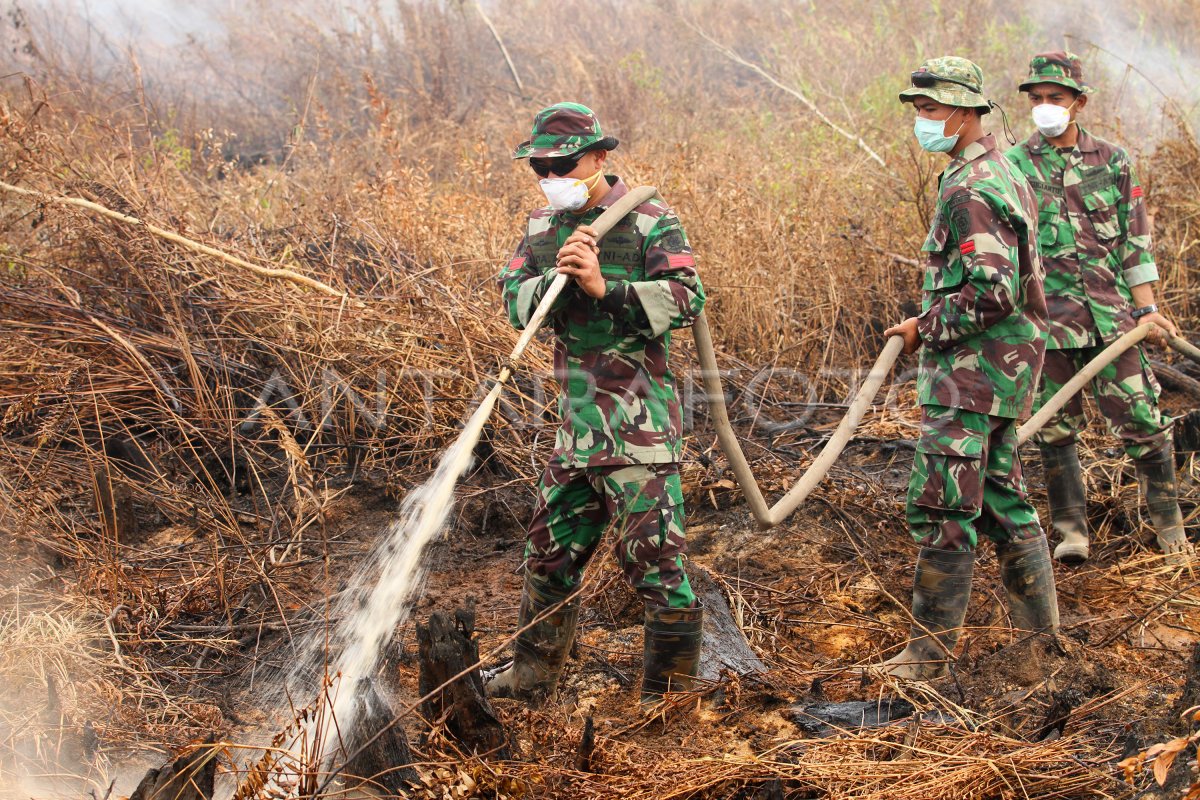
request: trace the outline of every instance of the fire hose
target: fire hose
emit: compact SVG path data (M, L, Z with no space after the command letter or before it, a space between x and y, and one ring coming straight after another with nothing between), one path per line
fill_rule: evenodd
M1141 342L1151 331L1151 325L1140 325L1117 339L1083 367L1026 422L1018 430L1018 442L1023 443L1044 427L1059 410L1105 368L1127 350ZM1170 347L1195 362L1200 364L1200 350L1182 337L1169 335L1164 329L1164 334L1168 336L1167 343Z

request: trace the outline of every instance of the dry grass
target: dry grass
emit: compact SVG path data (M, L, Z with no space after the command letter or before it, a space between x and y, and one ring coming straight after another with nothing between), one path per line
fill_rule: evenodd
M338 35L310 20L340 18L315 0L279 12L265 5L232 12L231 37L171 52L178 73L164 77L154 53L105 64L80 61L77 30L42 25L27 79L3 78L0 105L0 180L44 191L88 198L262 264L286 265L366 301L365 309L249 275L128 226L72 209L4 196L0 213L0 527L54 561L56 606L5 611L3 667L25 704L5 707L6 749L44 741L47 685L60 681L64 727L77 732L90 721L105 753L146 745L176 747L229 723L228 683L249 680L264 639L290 640L321 614L321 596L367 543L342 539L333 524L350 495L395 499L420 480L516 337L502 322L491 278L516 242L523 212L541 201L527 170L506 157L541 104L571 96L592 104L622 141L614 166L630 183L654 183L676 207L700 256L715 337L745 403L735 406L766 488L781 490L836 421L836 409L817 411L793 431L769 426L802 414L786 402L842 402L879 347L879 334L917 294L919 271L886 255L914 256L924 231L936 162L914 152L907 115L894 100L898 79L929 53L969 51L983 63L1014 121L1025 117L1010 81L1045 40L1034 21L996 1L961 10L888 3L840 4L621 3L607 24L584 30L560 22L595 15L586 3L524 4L495 19L529 95L518 97L486 27L468 3L399 2L395 18L367 14ZM737 787L779 779L805 793L845 796L891 781L904 796L930 796L975 782L1002 792L1057 776L1080 797L1109 780L1077 766L1082 739L1019 745L1002 735L935 730L921 733L930 762L894 759L899 744L870 737L783 747L717 762L682 756L658 777L659 750L622 740L606 743L604 776L576 775L551 741L546 755L518 765L465 764L479 785L535 786L540 780L569 792L728 796ZM838 670L812 652L842 641L851 662L874 658L902 622L878 590L904 598L906 549L896 530L900 495L880 470L841 465L812 503L853 531L866 513L880 538L855 544L886 560L867 581L860 561L799 575L783 588L729 577L729 588L745 602L750 637L790 687ZM1116 644L1194 608L1195 595L1128 544L1136 501L1114 458L1092 460L1100 548L1127 560L1073 576L1064 589L1094 599ZM1200 328L1194 270L1200 153L1185 114L1166 124L1097 103L1094 131L1151 131L1142 160L1154 208L1164 295L1186 329ZM536 422L553 398L546 348L537 347L510 407L487 432L472 493L529 483L552 436ZM885 170L783 93L707 45L679 16L797 90L883 156ZM698 414L686 473L694 505L730 506L703 416ZM901 387L893 406L867 418L862 438L912 438L911 387ZM1200 23L1184 3L1168 9L1177 42L1194 42ZM793 613L797 604L825 597L820 626ZM985 780L978 755L1011 753ZM1103 98L1129 83L1098 74ZM844 536L832 527L819 534L789 529L792 539ZM681 374L691 362L686 334L677 345ZM755 377L770 366L797 371L764 381Z

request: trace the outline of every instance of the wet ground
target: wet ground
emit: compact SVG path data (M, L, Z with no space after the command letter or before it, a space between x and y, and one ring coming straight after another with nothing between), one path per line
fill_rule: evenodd
M1085 734L1094 768L1119 778L1116 760L1179 732L1179 717L1200 679L1190 658L1200 638L1196 577L1164 568L1148 547L1152 534L1139 520L1133 475L1115 459L1089 472L1096 557L1081 568L1056 566L1063 634L1049 647L1021 641L1008 628L1003 591L990 545L982 547L967 626L953 674L923 689L878 681L863 669L903 647L915 549L903 530L902 497L912 453L907 446L853 444L821 491L782 527L761 532L715 467L689 475L690 561L713 577L750 646L768 670L753 676L724 675L705 685L694 712L666 725L647 725L636 712L641 656L641 603L623 584L611 558L605 553L584 603L578 640L562 680L559 700L545 712L533 713L511 700L496 703L512 732L519 757L568 761L589 717L601 742L639 748L643 758L671 758L680 750L746 758L840 729L858 730L844 716L864 711L877 725L891 717L945 721L1027 742ZM414 625L436 609L452 611L470 597L475 602L480 650L485 655L513 631L516 620L524 523L531 511L532 489L512 486L492 491L468 485L452 532L430 549L431 572L413 618L398 634L388 677L400 702L417 697ZM349 539L368 538L390 518L387 509L348 512ZM855 703L832 721L820 717L831 703ZM1031 487L1041 485L1035 455L1027 454ZM406 728L419 741L425 726L412 719ZM778 495L788 478L782 475L772 487Z
M562 680L559 700L540 712L511 701L496 701L497 712L511 732L516 760L576 793L594 785L575 768L584 727L592 725L595 747L589 770L635 775L660 763L730 759L746 765L818 738L871 736L875 725L947 725L1020 743L1074 736L1083 742L1086 766L1119 797L1119 759L1180 732L1179 713L1200 701L1200 671L1192 655L1200 639L1200 591L1195 574L1164 568L1148 546L1153 535L1142 519L1133 472L1103 435L1090 434L1085 442L1094 558L1081 568L1056 567L1063 633L1053 646L1033 646L1014 637L1008 626L1004 596L991 547L981 548L967 627L952 675L925 688L878 681L865 668L903 647L915 549L903 526L903 495L913 451L890 430L862 433L807 504L775 530L759 530L719 462L690 461L684 472L691 562L728 606L726 636L741 636L766 669L754 675L708 674L695 701L663 721L647 721L636 711L641 661L641 602L624 585L609 553L600 554L583 603L578 640ZM242 744L265 735L262 692L272 668L286 668L293 653L288 636L299 636L393 519L397 499L366 480L331 503L322 530L331 557L301 561L277 588L278 602L263 592L262 609L286 608L290 625L233 623L218 650L203 652L184 679L192 702L228 741ZM533 487L482 469L463 484L450 531L428 549L429 574L410 620L396 632L380 682L397 707L418 697L415 628L435 610L451 611L473 601L480 652L497 663L516 622L524 528L532 511ZM36 582L67 580L71 570L29 547L9 550L1 567L8 596ZM755 467L769 496L778 497L806 464L813 439ZM402 723L420 756L443 765L455 746L414 714ZM110 765L126 765L124 783L159 756L100 741ZM170 528L150 533L141 546L163 550L187 546ZM1036 449L1024 449L1029 484L1045 519ZM730 797L728 786L768 786L761 775L693 793L695 797ZM1191 463L1184 464L1186 510L1193 517L1197 490ZM780 777L780 797L796 787Z

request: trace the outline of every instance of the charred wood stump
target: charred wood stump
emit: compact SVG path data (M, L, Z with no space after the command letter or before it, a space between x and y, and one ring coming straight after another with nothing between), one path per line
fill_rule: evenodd
M211 800L214 796L214 786L217 762L217 752L214 746L214 740L211 736L204 744L192 748L161 768L149 770L128 800Z
M717 680L725 670L741 676L767 672L767 667L755 654L738 625L724 593L709 572L694 562L688 566L689 581L697 598L704 604L703 639L699 677L708 680Z
M575 767L578 772L593 772L593 758L595 747L594 721L592 716L587 716L578 749L576 753Z
M1177 454L1186 454L1200 451L1200 410L1194 410L1186 415L1176 418L1172 427L1174 449Z
M342 784L363 781L373 788L384 790L393 795L406 796L418 782L419 776L411 765L414 761L405 731L395 723L395 712L370 679L361 679L357 685L354 701L357 707L354 715L355 723L346 738L344 752L351 757L342 770Z
M503 759L511 758L511 752L506 730L497 718L484 692L481 677L477 669L470 669L467 674L440 690L421 706L421 712L431 723L443 719L449 735L476 753L487 754ZM478 648L472 637L475 619L473 603L466 608L457 608L452 617L442 612L433 612L426 625L418 625L416 631L419 654L419 690L422 696L429 694L478 661Z

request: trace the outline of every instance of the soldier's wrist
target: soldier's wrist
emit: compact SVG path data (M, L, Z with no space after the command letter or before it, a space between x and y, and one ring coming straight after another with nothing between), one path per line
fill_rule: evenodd
M1136 308L1131 311L1131 316L1135 321L1150 314L1157 313L1159 309L1156 303L1152 303L1147 305Z

